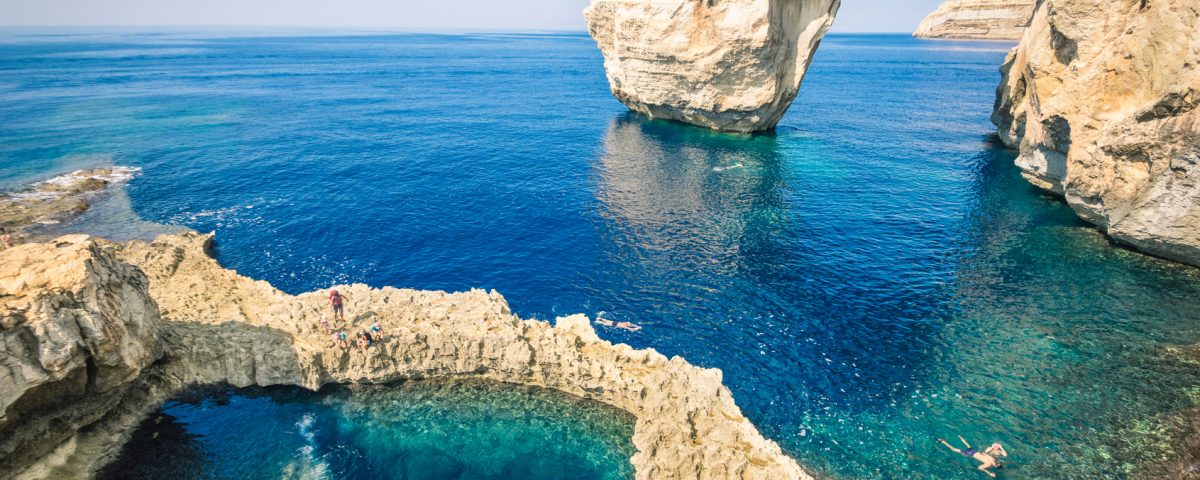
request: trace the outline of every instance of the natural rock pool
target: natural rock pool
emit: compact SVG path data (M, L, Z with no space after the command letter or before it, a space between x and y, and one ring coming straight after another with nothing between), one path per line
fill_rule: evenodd
M903 36L829 36L822 44L794 106L773 135L735 136L630 116L610 94L596 47L586 35L308 35L171 32L81 35L34 31L8 34L0 49L0 185L12 186L104 162L143 168L116 208L99 208L75 228L145 235L148 221L217 231L217 256L224 265L293 293L349 282L431 289L495 288L525 318L583 313L639 323L640 333L601 328L605 338L684 357L696 365L719 368L746 416L810 470L836 478L975 478L971 464L934 441L961 433L977 443L1003 441L1012 455L1005 478L1128 478L1148 464L1180 456L1176 416L1200 402L1200 367L1178 348L1200 342L1200 271L1116 248L1062 204L1021 180L1010 153L993 141L989 118L1000 65L1011 44L919 41ZM286 444L272 458L290 459L299 446Z
M544 389L475 381L419 381L393 385L326 388L319 393L291 387L218 390L186 396L169 402L140 425L118 459L101 472L99 479L376 479L443 480L452 479L527 480L573 478L583 480L619 480L632 478L633 417L610 407Z

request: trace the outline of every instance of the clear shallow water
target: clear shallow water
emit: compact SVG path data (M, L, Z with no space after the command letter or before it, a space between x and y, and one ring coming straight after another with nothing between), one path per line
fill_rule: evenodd
M603 329L602 336L722 369L741 407L763 432L812 469L837 478L978 478L968 462L941 449L933 439L962 433L977 443L1002 440L1012 454L1006 478L1124 478L1141 462L1173 455L1162 417L1197 403L1200 370L1174 359L1169 347L1200 342L1200 273L1113 247L1060 203L1040 194L1019 177L1009 153L990 139L989 110L1006 44L920 41L898 36L832 36L823 43L799 98L775 135L733 136L630 116L608 93L600 57L586 35L232 36L209 32L51 37L7 35L0 47L0 183L15 184L64 170L108 162L145 169L128 187L130 235L147 235L147 221L216 231L221 263L295 293L347 281L432 289L496 288L521 315L547 318L579 311L642 324L639 334Z
M624 412L544 389L478 382L412 382L393 386L331 388L319 393L296 388L225 390L171 401L141 424L120 457L99 474L101 480L130 479L396 479L419 480L473 479L490 480L527 479L561 479L564 471L581 480L615 480L632 478L633 418Z

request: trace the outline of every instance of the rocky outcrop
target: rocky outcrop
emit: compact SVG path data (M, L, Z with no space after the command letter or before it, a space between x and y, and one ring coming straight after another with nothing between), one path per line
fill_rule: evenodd
M1200 114L1196 109L1200 99L1200 3L1193 0L1122 0L1107 2L1076 0L1044 0L1021 41L1004 64L993 120L1004 143L1021 151L1017 163L1026 178L1038 186L1062 196L1080 217L1104 230L1114 241L1157 256L1200 266Z
M65 237L57 243L21 246L30 260L0 252L0 273L37 261L47 272L61 268L53 251L71 248L92 265L106 266L107 271L89 270L82 277L105 278L106 291L135 291L147 301L148 324L160 313L161 360L143 370L137 395L113 395L117 420L65 422L67 435L37 442L46 445L33 453L24 442L5 452L0 477L13 473L14 457L39 459L22 474L29 478L62 477L64 472L88 472L111 456L122 437L146 411L186 385L228 383L236 386L296 385L315 389L329 383L378 383L421 378L476 378L552 388L620 408L636 416L634 465L639 479L792 479L811 478L773 442L764 439L738 409L717 370L698 368L677 357L669 359L651 350L637 350L600 339L585 316L559 318L555 325L514 317L501 295L477 290L455 294L353 285L337 287L347 296L347 330L357 333L378 319L385 327L385 339L370 349L341 349L319 326L327 302L324 291L293 296L220 267L205 251L212 237L192 234L160 237L156 242L105 245L80 237ZM4 283L5 294L32 298L50 294L35 283ZM4 362L29 361L35 354L25 350L6 352ZM45 399L17 394L14 404L35 404ZM85 392L98 398L111 398L99 389ZM10 379L6 376L0 386L8 393ZM147 350L146 359L156 358L155 350ZM56 441L58 450L44 455Z
M0 227L8 232L18 242L24 240L41 225L57 224L85 212L97 195L103 193L108 187L126 182L139 172L140 168L115 166L80 170L35 183L22 190L0 195Z
M120 261L83 236L65 237L52 244L23 245L3 252L0 273L0 477L11 478L6 474L21 470L73 439L74 428L91 425L118 407L129 388L137 383L143 371L160 357L159 329L161 324L157 306L148 294L148 281L138 269Z
M724 131L751 132L773 129L791 104L823 35L830 28L841 0L593 0L584 13L590 33L601 50L612 93L630 109L653 118L675 120Z
M1030 21L1036 5L1036 0L948 0L922 21L912 36L922 38L997 40L1019 40Z

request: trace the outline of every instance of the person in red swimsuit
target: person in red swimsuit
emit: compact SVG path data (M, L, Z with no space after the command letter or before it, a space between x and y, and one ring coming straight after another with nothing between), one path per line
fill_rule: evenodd
M335 320L340 322L344 322L344 303L345 297L334 288L330 293L330 300Z

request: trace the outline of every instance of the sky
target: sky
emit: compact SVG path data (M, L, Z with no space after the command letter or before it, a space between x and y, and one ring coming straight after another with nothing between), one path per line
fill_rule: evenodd
M196 25L215 26L298 26L361 27L418 30L472 29L491 30L585 30L581 13L589 0L0 0L0 26L162 26ZM834 26L833 32L911 32L925 15L934 10L941 0L844 0Z

